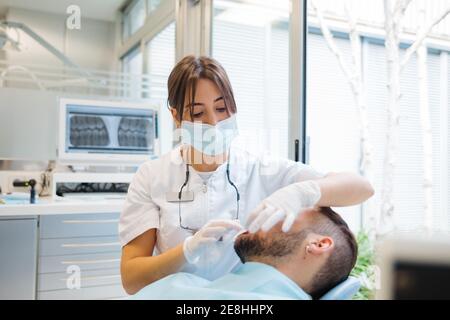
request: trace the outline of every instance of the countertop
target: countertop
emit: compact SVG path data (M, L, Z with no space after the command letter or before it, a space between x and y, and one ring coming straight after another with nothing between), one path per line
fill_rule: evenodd
M124 199L117 198L115 199L95 199L91 198L83 199L54 199L50 197L42 197L37 199L37 203L33 204L0 204L0 217L7 216L22 216L39 215L62 214L98 213L103 213L120 212L124 203Z

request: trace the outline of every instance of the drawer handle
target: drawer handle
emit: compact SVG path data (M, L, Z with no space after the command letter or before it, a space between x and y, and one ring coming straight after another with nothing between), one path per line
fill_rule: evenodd
M100 260L82 260L66 261L62 261L61 264L68 265L72 265L89 264L107 263L109 262L118 262L121 260L119 259L102 259Z
M119 278L122 276L118 275L105 275L103 276L95 276L85 277L81 277L81 281L88 280L105 279L112 278L110 279ZM66 282L68 278L61 278L60 281L62 281Z
M101 247L116 246L120 246L120 242L108 242L110 243L104 242L106 243L84 243L76 244L78 243L61 244L61 247L66 248L74 248L93 247Z
M104 279L110 279L119 278L122 276L118 275L105 275L103 276L94 276L86 277L82 277L81 280L87 280Z
M119 219L105 219L101 220L63 220L63 222L61 223L68 224L88 224L107 223L118 223L119 221Z

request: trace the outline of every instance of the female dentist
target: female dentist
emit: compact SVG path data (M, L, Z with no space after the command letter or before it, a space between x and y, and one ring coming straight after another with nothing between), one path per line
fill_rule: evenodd
M208 279L214 279L230 271L241 262L233 250L232 237L245 226L251 232L268 230L278 222L283 221L282 228L286 233L302 208L317 206L347 206L359 204L374 194L371 185L363 178L353 173L335 173L324 175L304 164L285 159L260 159L230 144L237 133L236 118L237 110L230 82L224 68L212 58L187 56L174 67L168 79L168 103L176 126L181 132L182 144L158 159L142 164L132 180L119 222L119 234L122 247L121 270L122 282L127 293L133 294L154 281L179 271L193 273Z

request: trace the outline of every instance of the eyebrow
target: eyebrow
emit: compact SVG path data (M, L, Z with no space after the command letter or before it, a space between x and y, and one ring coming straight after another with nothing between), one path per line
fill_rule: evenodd
M193 106L198 106L196 105L204 106L204 103L196 102L192 103L194 104L187 104L185 107L185 108ZM219 96L221 97L216 97L218 98L214 99L214 102L221 101L219 100L224 100L223 96Z

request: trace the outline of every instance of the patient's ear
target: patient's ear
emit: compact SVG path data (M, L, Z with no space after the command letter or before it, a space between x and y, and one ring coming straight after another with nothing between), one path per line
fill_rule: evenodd
M306 250L308 254L317 255L321 255L325 253L331 252L334 248L334 241L331 237L325 236L315 236L313 240L309 241L309 242L306 247Z

